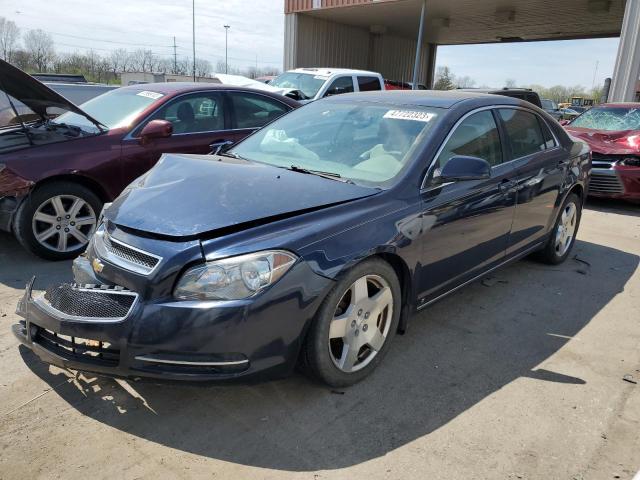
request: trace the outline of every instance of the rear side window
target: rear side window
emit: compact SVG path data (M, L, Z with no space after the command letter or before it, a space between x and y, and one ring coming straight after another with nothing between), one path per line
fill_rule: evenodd
M492 166L499 165L502 161L502 153L500 139L496 123L491 112L487 110L473 114L461 122L446 143L437 160L437 169L442 169L447 162L454 156L471 156L481 158L487 161Z
M367 76L359 76L357 77L359 89L361 91L372 91L381 90L380 82L377 77Z
M545 121L538 117L538 121L539 121L541 126L546 148L549 149L553 148L557 146L554 136L552 134L548 125Z
M255 128L260 127L278 118L288 111L288 108L282 103L276 100L264 96L247 93L230 93L236 123L235 128Z
M511 146L513 158L518 158L533 154L545 150L545 141L539 124L535 115L518 109L499 109L499 114L504 123L507 135L509 139Z

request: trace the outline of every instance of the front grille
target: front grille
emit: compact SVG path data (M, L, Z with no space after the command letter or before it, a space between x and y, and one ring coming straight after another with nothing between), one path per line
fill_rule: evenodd
M37 333L32 340L44 348L65 358L98 365L111 366L117 366L119 361L120 351L111 344L107 342L63 335L54 332L38 326Z
M599 173L593 169L589 186L589 192L596 194L617 194L624 193L624 187L619 177L613 171L605 173Z
M125 318L133 306L137 297L136 293L117 287L97 286L87 286L83 287L70 284L62 284L48 287L44 295L44 299L50 307L66 316L79 317L90 319L101 319L116 320Z
M108 233L104 233L104 246L110 253L128 262L133 263L147 269L152 270L159 262L159 258L156 257L141 251L130 247L116 240L112 240Z

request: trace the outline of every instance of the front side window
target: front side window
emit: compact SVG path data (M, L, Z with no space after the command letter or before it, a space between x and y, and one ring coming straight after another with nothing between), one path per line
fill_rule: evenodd
M381 90L380 81L378 77L368 76L358 76L357 78L359 89L359 91L374 91Z
M224 130L225 126L223 102L223 95L218 92L206 92L180 97L170 102L158 110L151 119L160 119L172 122L174 134L181 134L194 133Z
M336 174L360 184L385 187L414 159L416 150L440 118L442 109L416 106L396 106L376 103L323 101L310 104L292 112L266 126L231 149L232 153L249 160L286 168L294 166Z
M340 77L336 79L331 83L326 92L325 96L335 95L340 94L354 92L353 81L352 76L347 76L345 77Z
M519 158L545 150L546 143L536 116L532 113L517 109L500 109L499 114L505 126L507 136L511 144L512 154L514 159Z
M246 128L258 128L276 119L281 116L289 110L284 104L278 101L264 96L248 93L229 93L235 117L235 128L241 129Z
M486 160L492 166L496 166L502 162L502 152L499 133L495 120L491 111L485 110L471 115L461 122L447 141L437 159L436 164L436 175L450 159L456 156L472 156Z
M585 112L571 123L572 127L612 131L632 130L636 130L640 129L640 109L636 108L616 107L593 107ZM576 107L577 112L582 107Z

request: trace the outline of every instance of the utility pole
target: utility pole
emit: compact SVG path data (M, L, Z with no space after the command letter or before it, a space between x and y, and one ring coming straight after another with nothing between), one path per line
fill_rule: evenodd
M192 32L193 54L193 81L196 82L196 57L195 34L195 0L192 0Z
M224 25L225 31L225 73L228 74L228 31L230 27L230 25Z
M596 77L597 73L599 64L599 60L597 61L596 61L594 73L592 83L592 91L595 87L595 85Z
M173 73L176 74L178 73L177 68L177 53L176 38L174 35L173 40L174 59L174 66Z

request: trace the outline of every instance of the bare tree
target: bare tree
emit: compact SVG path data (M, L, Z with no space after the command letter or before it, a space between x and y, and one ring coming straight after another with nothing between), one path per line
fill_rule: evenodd
M153 72L155 66L157 62L155 58L152 50L138 49L132 53L130 58L131 62L131 68L134 70L145 73L149 72Z
M460 77L456 77L455 83L457 88L471 88L475 87L476 83L476 81L472 78L468 76L464 76Z
M110 66L110 70L116 78L118 74L126 71L129 66L130 60L130 56L129 52L125 49L120 48L111 52L108 60Z
M24 37L25 48L30 57L31 61L38 71L41 72L45 71L55 57L55 54L53 38L43 30L37 29L35 30L30 30Z
M516 80L510 78L505 80L505 87L510 88L512 88L516 87Z
M195 69L197 77L205 77L210 75L212 68L211 63L207 60L199 58L195 58ZM191 62L190 67L190 71L193 75L193 63Z
M17 47L17 43L20 35L20 31L15 22L8 20L3 17L0 17L0 55L2 59L8 62L12 62L14 53Z

